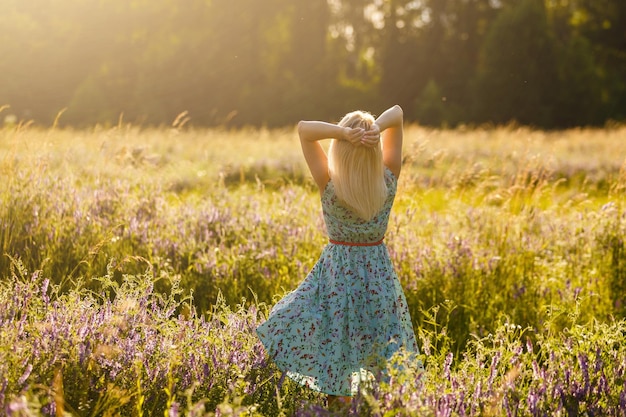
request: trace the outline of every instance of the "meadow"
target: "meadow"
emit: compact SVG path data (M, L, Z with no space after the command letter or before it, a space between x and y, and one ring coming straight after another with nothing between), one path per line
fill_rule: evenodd
M420 365L399 368L389 362L390 379L374 378L345 410L327 410L324 398L289 381L266 357L254 331L277 299L298 285L315 262L326 241L318 194L306 170L294 129L194 129L180 119L171 126L154 129L123 124L79 130L18 125L0 128L0 409L5 415L144 416L414 415L419 416L626 416L626 164L626 126L548 132L515 126L437 130L408 125L405 130L405 158L398 193L385 240L405 291L421 352Z

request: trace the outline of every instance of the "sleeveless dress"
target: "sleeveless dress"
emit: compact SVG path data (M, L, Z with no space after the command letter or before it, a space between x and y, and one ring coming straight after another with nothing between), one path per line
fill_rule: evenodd
M389 256L387 248L382 242L397 189L397 181L391 170L385 169L385 178L389 194L381 211L369 221L365 221L340 204L330 180L321 196L324 219L330 243L325 246L317 262L302 283L273 307L267 320L256 329L258 335L270 357L287 376L310 388L330 395L347 396L354 395L362 381L384 372L385 361L401 348L410 353L419 353L405 297ZM360 246L345 243L370 244Z

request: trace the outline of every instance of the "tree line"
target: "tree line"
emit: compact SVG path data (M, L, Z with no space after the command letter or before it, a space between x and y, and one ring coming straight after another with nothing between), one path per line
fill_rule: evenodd
M145 125L169 124L185 110L191 123L198 126L285 126L303 118L334 119L355 108L380 111L393 102L403 106L407 120L435 126L515 122L547 129L599 124L626 119L626 2L619 0L189 0L5 0L0 18L0 106L7 105L0 114L45 125L55 122L79 126L100 123L116 124L119 119Z

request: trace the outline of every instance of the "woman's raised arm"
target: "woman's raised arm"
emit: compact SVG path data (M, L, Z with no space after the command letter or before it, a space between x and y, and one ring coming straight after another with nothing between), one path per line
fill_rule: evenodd
M380 129L383 148L383 159L385 166L387 166L398 179L401 170L402 158L403 132L403 110L398 104L384 111L376 120L375 125Z
M298 132L304 157L315 182L322 193L329 180L328 165L327 156L319 142L321 140L333 138L339 140L348 140L354 143L359 142L364 134L364 130L359 128L354 128L342 127L335 124L319 121L300 121L298 124Z

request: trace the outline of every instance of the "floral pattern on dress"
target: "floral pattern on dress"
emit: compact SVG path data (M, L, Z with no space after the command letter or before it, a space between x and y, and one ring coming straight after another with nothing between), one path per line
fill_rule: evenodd
M273 307L267 320L257 328L257 333L266 350L277 366L293 379L315 390L332 395L350 396L354 394L360 381L383 370L384 364L380 359L388 359L401 348L417 354L418 349L405 297L384 243L373 246L354 246L330 243L324 247L319 259L302 283ZM383 207L375 217L367 221L362 219L340 204L330 180L321 197L324 219L329 238L336 241L357 243L376 242L382 239L386 230L397 187L397 180L387 168L384 176L388 187L388 197Z

